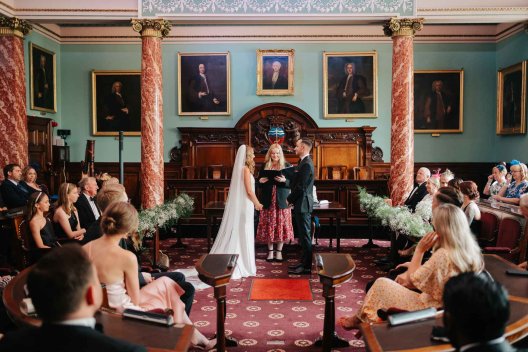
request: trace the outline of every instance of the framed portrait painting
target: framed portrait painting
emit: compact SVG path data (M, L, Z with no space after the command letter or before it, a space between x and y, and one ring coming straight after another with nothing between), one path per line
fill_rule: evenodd
M294 49L288 50L257 50L257 95L294 95Z
M442 133L463 133L463 100L464 70L415 70L414 75L414 133L429 133L433 134Z
M505 68L498 71L497 100L497 119L496 134L522 134L526 133L526 119L527 109L526 105L527 87L527 62L525 61Z
M230 92L230 52L224 53L178 53L178 115L198 116L215 115L231 115Z
M98 71L94 70L92 73L92 119L93 135L104 136L117 136L119 131L123 131L125 136L139 136L141 132L141 71Z
M324 118L372 118L377 117L378 92L377 81L377 52L323 52L323 88Z
M30 54L30 89L31 109L54 113L56 112L56 62L55 53L29 42Z

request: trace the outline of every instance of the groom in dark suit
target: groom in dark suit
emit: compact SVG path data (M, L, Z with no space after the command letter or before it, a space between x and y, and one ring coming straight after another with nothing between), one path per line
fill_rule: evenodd
M69 244L60 248L56 248L37 262L28 275L27 282L27 287L38 316L42 319L42 326L38 328L29 328L16 331L6 334L0 341L0 350L4 352L17 351L33 352L40 351L54 351L58 352L75 351L115 351L146 352L146 348L106 336L95 329L96 322L93 316L101 305L103 299L101 285L98 279L96 269L90 261L85 251L77 244Z
M314 164L309 154L312 148L313 142L309 139L305 137L296 141L295 153L300 157L300 161L297 167L295 178L291 182L291 192L287 199L289 204L294 205L294 216L300 243L302 250L302 256L301 263L295 266L290 266L288 273L293 274L310 274L312 262L311 222L311 215L313 207Z

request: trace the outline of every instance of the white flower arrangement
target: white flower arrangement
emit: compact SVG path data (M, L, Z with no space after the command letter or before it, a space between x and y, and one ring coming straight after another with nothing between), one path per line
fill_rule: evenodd
M143 236L151 236L156 230L156 228L162 228L170 226L177 222L181 218L187 217L191 215L194 209L194 199L184 193L182 193L172 200L149 209L145 209L139 212L139 221L138 232L142 241Z
M382 225L387 226L393 231L401 233L413 237L420 238L433 230L431 225L423 220L421 215L411 213L407 207L397 206L392 206L388 205L384 198L367 193L366 189L358 186L359 194L359 199L361 210L367 213L367 216L380 220Z

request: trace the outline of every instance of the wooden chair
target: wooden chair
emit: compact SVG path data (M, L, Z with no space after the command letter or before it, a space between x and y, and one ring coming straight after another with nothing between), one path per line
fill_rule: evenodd
M331 165L323 167L322 172L323 172L322 179L341 180L348 179L348 170L347 166L343 165Z
M353 173L353 179L358 180L366 180L370 179L370 173L369 168L365 167L354 167L352 171Z
M484 248L484 253L491 254L496 254L514 263L517 263L520 253L519 242L521 235L521 224L516 219L510 218L503 218L499 225L496 245L487 247Z
M481 212L480 226L480 230L478 234L478 240L482 247L488 246L492 246L495 244L497 237L499 221L498 217L495 214L487 212Z
M51 248L32 248L30 237L29 224L27 221L23 220L20 224L18 228L18 235L21 245L23 256L23 263L24 267L30 266L37 262L40 258L51 250Z

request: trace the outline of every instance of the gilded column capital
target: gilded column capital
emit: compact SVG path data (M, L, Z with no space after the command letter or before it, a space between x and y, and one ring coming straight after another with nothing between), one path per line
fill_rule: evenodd
M32 29L32 25L28 22L15 17L10 18L1 16L0 19L0 36L11 36L13 35L22 38Z
M165 37L170 33L171 25L169 21L162 19L132 19L131 22L133 30L139 33L143 37L150 37L163 38Z
M416 32L421 30L423 27L424 18L397 18L393 17L385 23L383 29L386 36L394 37L399 36L414 36Z

